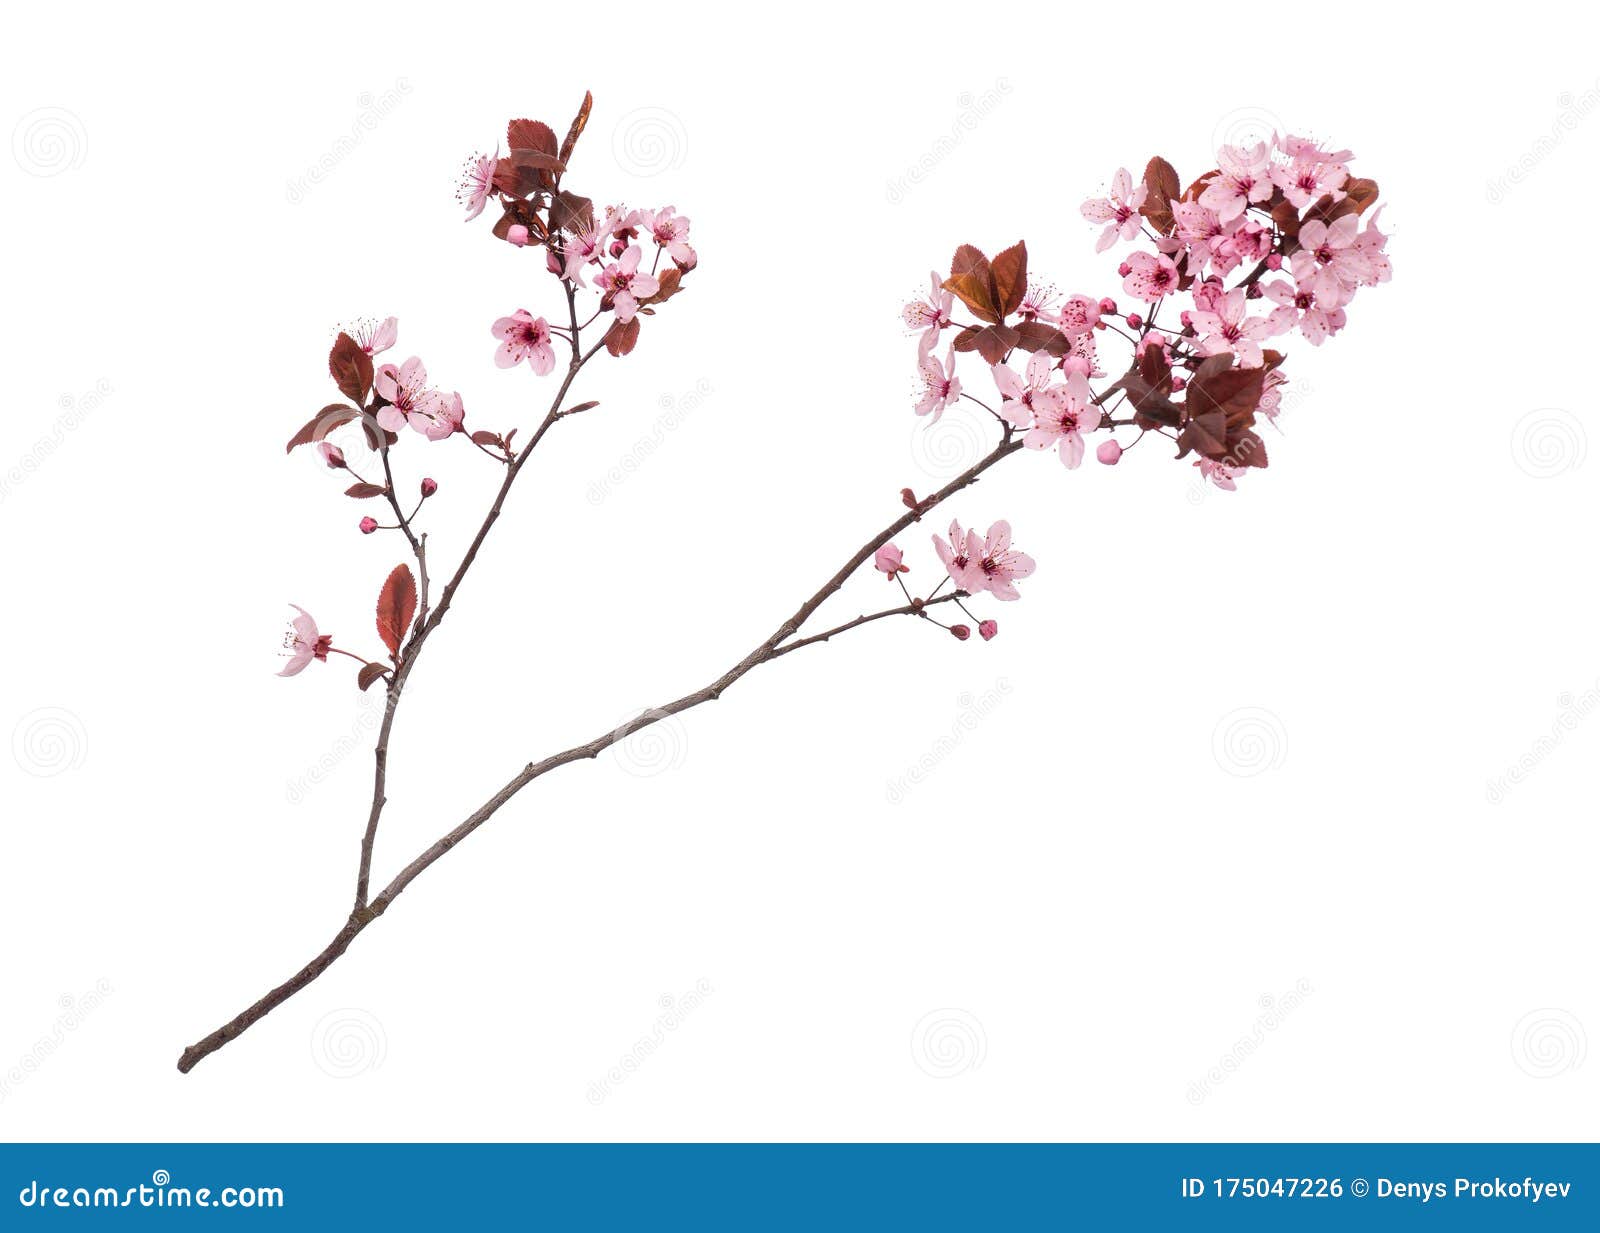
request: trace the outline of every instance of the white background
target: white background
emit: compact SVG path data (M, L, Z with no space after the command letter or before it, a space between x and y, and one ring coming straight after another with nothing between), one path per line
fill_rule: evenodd
M1598 190L1594 14L1524 3L1513 22L1450 21L1401 5L1200 14L1188 7L1025 7L991 28L962 6L814 7L793 25L751 9L610 5L524 33L486 10L322 5L244 13L88 4L12 12L0 76L4 234L3 574L0 793L0 1134L9 1139L1592 1139L1597 1078L1595 796L1600 783L1591 393L1572 376L1590 348L1588 222ZM935 448L912 435L913 350L897 312L958 243L1029 242L1034 267L1065 291L1120 294L1077 203L1159 151L1190 179L1220 141L1274 123L1348 146L1383 189L1396 279L1356 300L1347 332L1320 350L1293 342L1293 395L1267 471L1222 495L1151 447L1114 469L1020 456L949 507L971 523L1007 516L1040 567L987 646L899 620L778 662L638 744L544 778L415 885L327 976L185 1079L177 1054L315 954L347 914L370 781L371 709L345 663L274 678L286 602L304 604L343 642L375 652L371 602L401 543L358 535L340 480L282 442L333 395L323 358L338 322L397 313L402 341L485 427L536 423L551 382L493 366L489 322L517 307L555 308L538 263L462 223L452 193L459 164L524 113L563 129L586 85L597 104L569 182L600 200L682 209L703 265L626 362L597 361L578 389L605 404L550 436L418 672L395 738L379 882L534 759L711 680L763 638L859 544L976 447L958 415ZM402 474L441 480L428 517L438 560L452 560L484 508L496 468L468 448L406 440ZM698 985L707 990L630 1072L617 1068ZM828 610L844 620L890 592L865 576ZM921 533L900 539L920 583L937 568Z

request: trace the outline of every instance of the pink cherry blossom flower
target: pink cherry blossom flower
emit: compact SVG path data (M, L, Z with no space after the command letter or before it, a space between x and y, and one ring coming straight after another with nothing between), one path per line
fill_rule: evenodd
M1039 416L1054 416L1064 395L1060 386L1051 387L1055 361L1046 350L1032 353L1028 362L1025 380L1004 363L992 365L991 371L1003 399L999 414L1017 428L1029 428Z
M913 301L906 304L902 313L903 320L912 330L921 332L918 346L919 358L928 356L937 344L941 330L951 324L951 312L953 305L953 294L942 289L940 275L935 271L930 274L930 291L926 301Z
M412 428L433 441L443 440L464 429L464 408L461 396L458 392L446 395L440 392L435 392L426 405L412 412L408 417L408 422Z
M1100 424L1101 412L1093 402L1087 379L1082 372L1074 371L1069 375L1059 398L1036 405L1034 415L1034 425L1024 437L1024 445L1036 449L1047 449L1058 444L1061 462L1070 469L1078 468L1086 449L1082 433L1094 431Z
M1342 188L1349 174L1340 161L1330 161L1329 157L1313 146L1299 147L1289 163L1272 166L1270 173L1271 182L1282 191L1285 198L1300 210L1325 194L1331 194L1336 200L1343 196Z
M1366 249L1355 244L1360 223L1358 214L1346 214L1330 225L1314 219L1301 225L1298 239L1301 247L1290 257L1290 266L1297 283L1310 282L1318 298L1327 306L1338 306L1348 301L1358 285L1373 274Z
M1173 202L1172 209L1176 226L1176 236L1188 246L1190 254L1189 269L1197 273L1210 259L1215 248L1228 233L1215 211L1195 201Z
M1062 333L1070 339L1091 332L1105 313L1104 302L1079 294L1068 298L1054 318Z
M903 564L901 550L891 542L879 548L874 557L874 568L884 573L892 581L897 574L910 572L908 567Z
M1200 204L1217 212L1219 218L1225 225L1243 213L1248 206L1265 201L1271 196L1273 185L1270 175L1270 161L1267 146L1265 142L1249 147L1225 145L1219 152L1219 171L1199 196Z
M1246 291L1241 286L1226 293L1215 311L1191 311L1190 324L1201 338L1200 352L1209 355L1230 352L1237 356L1241 366L1248 368L1259 367L1263 361L1261 340L1272 337L1278 330L1268 318L1249 317Z
M665 249L674 262L681 267L691 268L697 263L697 257L692 247L687 243L690 229L690 220L686 217L677 216L674 207L668 206L652 214L646 213L639 219L639 225L648 232L658 247Z
M313 659L326 662L332 643L332 636L321 634L314 619L302 608L291 604L300 615L291 620L289 631L285 634L283 647L288 656L288 662L278 675L285 677L293 676L301 672Z
M974 558L968 572L981 580L982 587L1000 600L1010 601L1021 597L1013 582L1030 575L1037 569L1034 560L1026 554L1011 548L1011 528L1009 522L1001 520L992 524L980 550ZM969 532L970 539L976 540L976 532Z
M948 539L935 534L932 538L935 551L950 578L960 590L972 593L985 588L984 575L977 565L983 547L975 531L963 531L959 521L953 520L950 525Z
M1275 421L1281 410L1281 388L1288 381L1279 370L1275 369L1266 374L1263 383L1263 389L1257 409L1266 419L1276 427Z
M961 392L960 380L955 375L956 357L953 347L948 350L943 367L932 355L923 355L919 363L919 372L925 389L914 409L919 416L934 413L931 423L939 421L943 411L959 399Z
M1123 285L1126 292L1136 298L1149 302L1157 301L1177 288L1178 273L1175 263L1165 255L1140 251L1132 254L1127 263L1129 270Z
M1129 242L1138 236L1140 229L1139 209L1144 204L1148 189L1142 182L1134 189L1130 174L1124 167L1116 171L1108 198L1087 200L1080 207L1081 215L1090 222L1107 224L1096 244L1096 253L1109 249L1119 238Z
M1208 480L1218 488L1227 491L1236 491L1236 478L1243 474L1243 469L1228 463L1207 458L1200 458L1194 464L1200 471L1203 479Z
M1354 245L1366 262L1367 269L1361 280L1366 285L1375 285L1391 281L1392 267L1385 250L1388 237L1378 228L1377 221L1383 207L1379 206L1372 214L1365 227L1356 238Z
M609 236L608 223L591 220L587 226L567 230L563 248L563 264L560 276L578 286L584 286L583 273L584 267L592 261L602 261L602 250Z
M1056 297L1056 291L1053 285L1041 284L1030 281L1017 310L1018 317L1025 322L1037 320L1054 321L1058 318L1051 307Z
M1319 299L1313 281L1291 283L1285 280L1275 280L1262 286L1264 295L1280 306L1270 313L1268 319L1275 333L1285 333L1298 327L1310 344L1318 346L1345 325L1345 314L1342 308L1325 306Z
M467 161L461 184L456 195L467 211L467 222L475 219L483 212L489 196L494 191L493 183L498 164L498 156L477 155Z
M427 373L419 357L412 356L398 368L392 364L385 364L377 371L373 387L389 404L379 410L376 416L379 426L392 433L404 428L412 415L432 416L440 394L427 386Z
M618 321L624 323L631 321L637 312L639 300L648 298L659 290L659 282L653 275L637 272L642 254L638 245L629 245L621 255L618 261L606 267L596 277L596 286L609 301Z
M548 322L542 317L535 318L527 311L519 308L510 316L497 319L492 326L493 336L504 340L494 356L497 367L511 368L525 360L537 375L546 375L554 369L555 359Z
M358 321L346 331L351 337L369 357L378 355L394 346L397 341L397 317L390 316L380 323L369 319Z

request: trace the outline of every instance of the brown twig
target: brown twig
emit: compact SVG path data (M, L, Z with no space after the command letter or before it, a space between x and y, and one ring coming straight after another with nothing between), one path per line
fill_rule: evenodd
M320 976L347 950L351 942L377 919L414 880L493 816L503 805L535 779L566 764L594 757L631 733L708 701L713 701L754 668L790 652L885 616L916 612L913 604L862 617L816 636L782 646L881 546L953 495L967 488L991 467L1022 448L1022 440L1009 434L988 454L870 539L764 641L708 685L641 714L638 718L589 741L527 765L472 814L417 856L369 904L362 895L347 921L323 951L292 976L214 1032L184 1050L177 1067L184 1074L209 1055L224 1046ZM445 590L429 623L414 639L415 647L395 675L380 741L384 747L394 707L418 648L437 624L500 509L511 480L550 425L572 379L594 351L581 355L574 339L574 359L550 415L516 461L469 553ZM370 871L370 842L381 806L377 800L363 845L363 874Z

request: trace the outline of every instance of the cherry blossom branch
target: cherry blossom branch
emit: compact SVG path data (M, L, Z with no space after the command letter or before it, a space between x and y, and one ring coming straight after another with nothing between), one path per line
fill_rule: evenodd
M771 635L708 685L643 713L632 722L526 766L472 814L413 859L370 903L360 902L328 945L298 972L214 1032L184 1050L177 1068L187 1074L196 1064L231 1041L320 976L347 950L352 940L379 918L414 880L486 822L513 797L540 776L569 763L594 758L621 739L660 720L721 697L724 692L753 669L801 647L822 641L882 617L914 612L910 604L849 622L814 637L782 646L877 550L952 496L975 483L984 472L1022 448L1022 442L1008 435L987 455L869 539ZM926 602L937 603L958 598L953 594ZM403 677L412 661L406 661L398 675ZM403 688L403 680L396 680L395 692ZM386 715L385 736L392 709Z

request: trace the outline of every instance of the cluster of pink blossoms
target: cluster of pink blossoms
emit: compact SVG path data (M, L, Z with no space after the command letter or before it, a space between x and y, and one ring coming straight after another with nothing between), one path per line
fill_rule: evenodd
M567 162L585 126L592 101L587 96L563 143L549 126L522 118L507 127L508 153L470 158L458 194L469 221L482 215L492 201L502 208L492 234L515 248L543 250L544 266L560 293L562 325L521 307L492 323L495 365L510 369L524 363L542 377L556 371L558 346L570 352L572 374L602 346L612 357L626 356L636 347L642 322L681 289L682 280L699 262L690 240L690 221L670 206L649 210L613 206L597 213L592 201L564 186ZM394 492L392 452L407 428L434 443L460 437L505 467L517 465L516 431L468 430L462 394L433 386L421 357L413 355L400 364L373 362L398 342L398 321L391 316L381 322L364 321L339 333L329 357L329 370L347 402L328 405L289 442L289 450L312 443L329 469L346 472L356 481L346 492L355 499L387 501L393 520L362 517L356 525L363 534L399 530L416 544L412 523L439 484L422 478L418 503L407 513ZM332 652L345 655L299 608L285 644L289 676ZM358 421L374 459L364 477L343 448L326 439L336 428ZM598 341L580 351L579 335L590 331Z
M1229 491L1249 468L1267 466L1266 447L1255 430L1258 419L1273 423L1281 408L1284 356L1270 341L1297 332L1315 346L1345 327L1348 307L1360 289L1389 281L1392 272L1378 218L1376 182L1351 175L1349 151L1326 149L1310 139L1275 134L1269 142L1221 148L1214 166L1185 187L1165 159L1152 158L1139 182L1119 168L1105 196L1083 202L1081 216L1100 227L1094 251L1104 253L1120 243L1137 245L1116 267L1132 311L1122 311L1114 298L1077 294L1059 298L1054 289L1029 280L1026 246L1020 243L990 259L972 245L958 248L946 279L934 272L927 297L905 305L903 319L916 336L919 389L913 410L933 422L962 401L995 418L1003 444L1055 451L1068 470L1081 465L1091 434L1105 432L1095 457L1111 466L1148 437L1164 437L1213 484ZM1016 599L1011 579L1032 572L1033 560L1017 553L1021 568L1006 564L1010 527L998 521L984 545L952 523L950 538L934 536L934 549L960 592ZM1105 384L1097 342L1118 335L1129 347L1126 372ZM957 374L961 355L975 352L988 369L987 381ZM958 303L973 316L960 321Z

